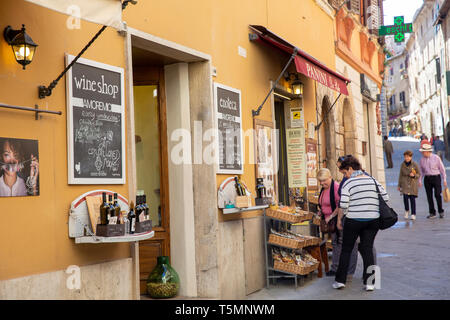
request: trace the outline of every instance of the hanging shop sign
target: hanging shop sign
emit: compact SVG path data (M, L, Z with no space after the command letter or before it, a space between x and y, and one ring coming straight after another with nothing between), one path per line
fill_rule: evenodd
M291 127L294 128L304 128L304 115L303 108L292 108L294 109L290 109L290 113Z
M307 179L308 189L311 190L318 190L317 173L317 143L315 140L311 139L306 139L306 156L307 160L306 164L307 168Z
M242 130L241 91L218 83L214 83L214 104L216 115L216 126L218 130L218 174L243 174Z
M69 184L125 184L125 129L124 74L124 69L89 60L80 58L68 72L66 89L67 87L68 125L68 176ZM69 64L75 56L67 55L65 63Z
M364 74L360 74L361 88L361 94L366 97L373 101L378 101L377 97L378 97L379 90L377 84L367 76Z
M307 186L306 179L306 172L305 149L305 128L292 128L290 129L286 129L286 139L288 174L289 188L299 188Z
M411 23L405 24L404 21L404 16L396 16L398 17L394 17L394 24L396 25L386 26L382 26L379 30L379 36L383 36L394 35L395 42L400 43L398 42L403 42L405 39L405 34L408 33L413 33L413 24Z
M39 161L38 140L32 140L0 137L0 187L0 197L31 196L35 196L39 195Z

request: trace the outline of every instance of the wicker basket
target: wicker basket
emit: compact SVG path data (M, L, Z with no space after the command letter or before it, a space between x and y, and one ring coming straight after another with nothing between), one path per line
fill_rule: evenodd
M320 226L321 220L321 218L317 216L313 216L312 224L319 226Z
M293 249L300 249L306 246L306 241L291 239L279 236L274 234L270 234L269 238L268 243L275 245L276 245Z
M294 274L305 275L310 273L317 269L319 264L317 262L316 264L312 266L308 266L304 267L293 264L284 263L279 261L274 261L274 269Z

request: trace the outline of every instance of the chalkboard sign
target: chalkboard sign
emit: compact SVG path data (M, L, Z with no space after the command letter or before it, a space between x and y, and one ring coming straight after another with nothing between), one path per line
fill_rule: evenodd
M242 128L241 105L241 91L233 88L231 88L214 82L214 96L216 119L216 123L218 131L218 173L221 174L243 174Z
M67 76L68 136L68 176L69 184L125 184L125 144L124 111L125 107L124 98L124 69L81 58L69 70ZM75 56L66 55L66 64L71 63Z

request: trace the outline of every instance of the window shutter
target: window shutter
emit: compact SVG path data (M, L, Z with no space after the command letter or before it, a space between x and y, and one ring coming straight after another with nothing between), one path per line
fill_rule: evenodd
M351 0L349 1L350 7L350 11L352 11L358 14L360 14L360 0Z

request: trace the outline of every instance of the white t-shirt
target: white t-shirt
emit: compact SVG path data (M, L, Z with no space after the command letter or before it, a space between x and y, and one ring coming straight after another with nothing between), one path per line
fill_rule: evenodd
M25 183L23 179L17 176L17 179L12 188L5 184L3 174L0 178L0 197L22 196L27 196L27 189Z

